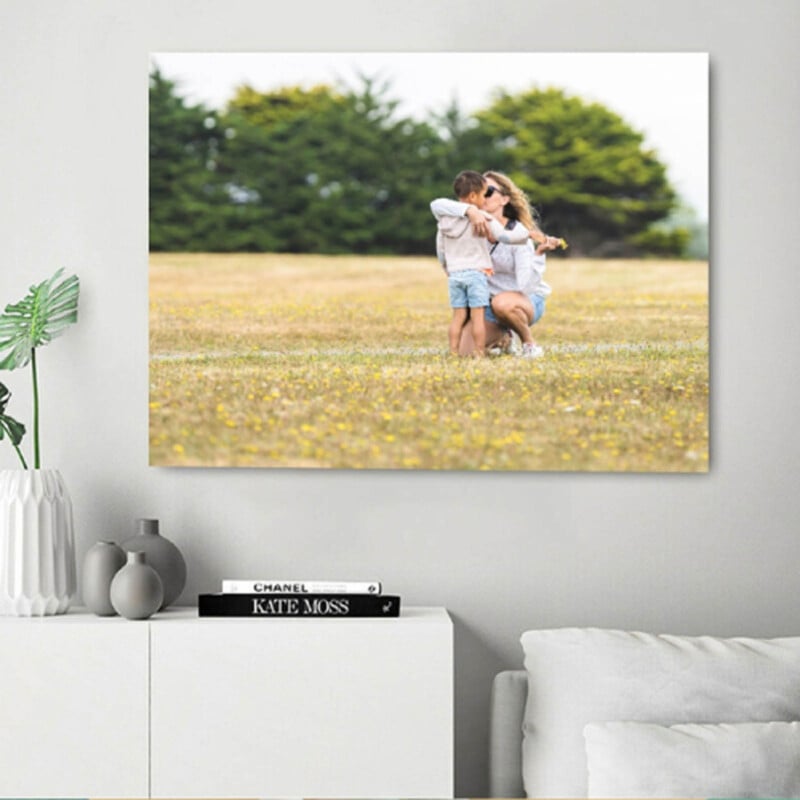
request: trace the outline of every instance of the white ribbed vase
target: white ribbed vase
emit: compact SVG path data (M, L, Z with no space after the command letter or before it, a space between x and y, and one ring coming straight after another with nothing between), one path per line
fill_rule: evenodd
M51 469L30 470L10 469L0 471L0 615L37 616L61 614L67 611L76 594L76 568L72 511L72 504L59 471Z

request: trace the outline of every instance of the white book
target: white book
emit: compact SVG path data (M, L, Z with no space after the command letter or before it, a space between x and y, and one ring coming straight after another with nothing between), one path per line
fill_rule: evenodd
M266 580L222 580L222 592L229 594L363 594L378 595L382 593L381 583L377 581L363 582L335 581L318 581L275 579Z

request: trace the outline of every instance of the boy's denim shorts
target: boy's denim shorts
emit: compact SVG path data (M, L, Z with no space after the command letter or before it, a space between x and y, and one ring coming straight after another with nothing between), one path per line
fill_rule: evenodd
M534 318L531 324L535 324L543 316L545 309L545 298L539 295L528 295L534 311ZM485 313L485 319L498 325L501 324L493 312L490 304Z
M486 274L478 270L465 270L451 273L448 278L450 308L476 308L489 306L489 294Z

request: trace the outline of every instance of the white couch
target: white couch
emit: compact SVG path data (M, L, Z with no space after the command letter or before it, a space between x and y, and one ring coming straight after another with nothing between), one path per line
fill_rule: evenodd
M800 637L768 639L673 636L611 630L571 628L525 632L522 637L526 669L500 672L492 685L490 728L490 793L492 797L656 797L661 796L800 797Z

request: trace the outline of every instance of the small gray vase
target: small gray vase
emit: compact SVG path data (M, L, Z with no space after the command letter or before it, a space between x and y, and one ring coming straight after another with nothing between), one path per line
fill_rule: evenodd
M145 562L146 555L142 552L128 552L126 565L118 571L111 582L110 593L110 600L113 607L121 616L133 620L147 619L161 607L163 600L163 585L157 572Z
M177 546L159 533L159 521L155 519L137 519L138 533L122 543L122 547L129 551L140 551L146 553L146 561L158 573L163 585L164 595L161 608L165 608L177 599L185 586L187 573L185 560Z
M110 587L115 574L126 564L126 553L119 545L110 541L100 541L90 548L84 559L81 585L83 602L90 611L99 616L112 616L117 613L111 603L110 598Z

